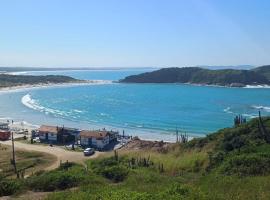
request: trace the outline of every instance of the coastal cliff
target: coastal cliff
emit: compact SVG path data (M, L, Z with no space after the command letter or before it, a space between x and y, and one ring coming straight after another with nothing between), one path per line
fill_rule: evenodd
M142 74L129 76L119 81L125 83L186 83L208 85L213 85L235 87L243 87L247 85L270 85L270 66L265 66L249 70L237 70L233 69L213 70L196 67L172 68L165 68L151 72L143 73Z

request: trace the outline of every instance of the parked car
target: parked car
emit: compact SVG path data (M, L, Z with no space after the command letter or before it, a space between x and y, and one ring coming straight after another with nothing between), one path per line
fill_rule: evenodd
M35 137L34 139L33 137L33 142L40 143L40 141L39 137Z
M83 151L84 155L85 156L89 156L94 154L95 152L93 148L87 148Z

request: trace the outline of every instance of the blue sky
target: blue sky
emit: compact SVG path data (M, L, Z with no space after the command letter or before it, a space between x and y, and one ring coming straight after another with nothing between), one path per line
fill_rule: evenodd
M237 65L246 64L257 65L270 64L270 11L270 0L264 0L124 0L45 0L41 1L33 0L0 0L0 66L25 66L48 67L136 67L155 66L159 67L209 65Z

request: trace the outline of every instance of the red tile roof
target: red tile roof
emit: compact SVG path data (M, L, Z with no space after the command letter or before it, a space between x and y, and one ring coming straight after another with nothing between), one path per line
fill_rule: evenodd
M39 128L39 132L47 133L58 134L58 127L56 126L51 126L43 125Z
M109 135L108 131L93 131L83 130L82 132L81 130L80 136L86 138L90 138L103 139L107 136L109 136Z

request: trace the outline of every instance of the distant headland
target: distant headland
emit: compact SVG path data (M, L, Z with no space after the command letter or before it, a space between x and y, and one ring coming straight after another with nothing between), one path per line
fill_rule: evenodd
M197 67L187 67L179 68L175 67L171 68L165 68L151 72L141 73L143 74L129 76L119 81L119 82L124 83L185 83L207 85L212 85L232 87L244 87L248 85L270 85L270 65L266 65L248 70L230 69L213 70Z
M54 75L39 76L25 75L14 75L4 74L0 74L0 88L14 87L18 86L33 85L38 85L42 84L46 85L53 84L74 83L82 83L86 81L79 80L68 76Z

